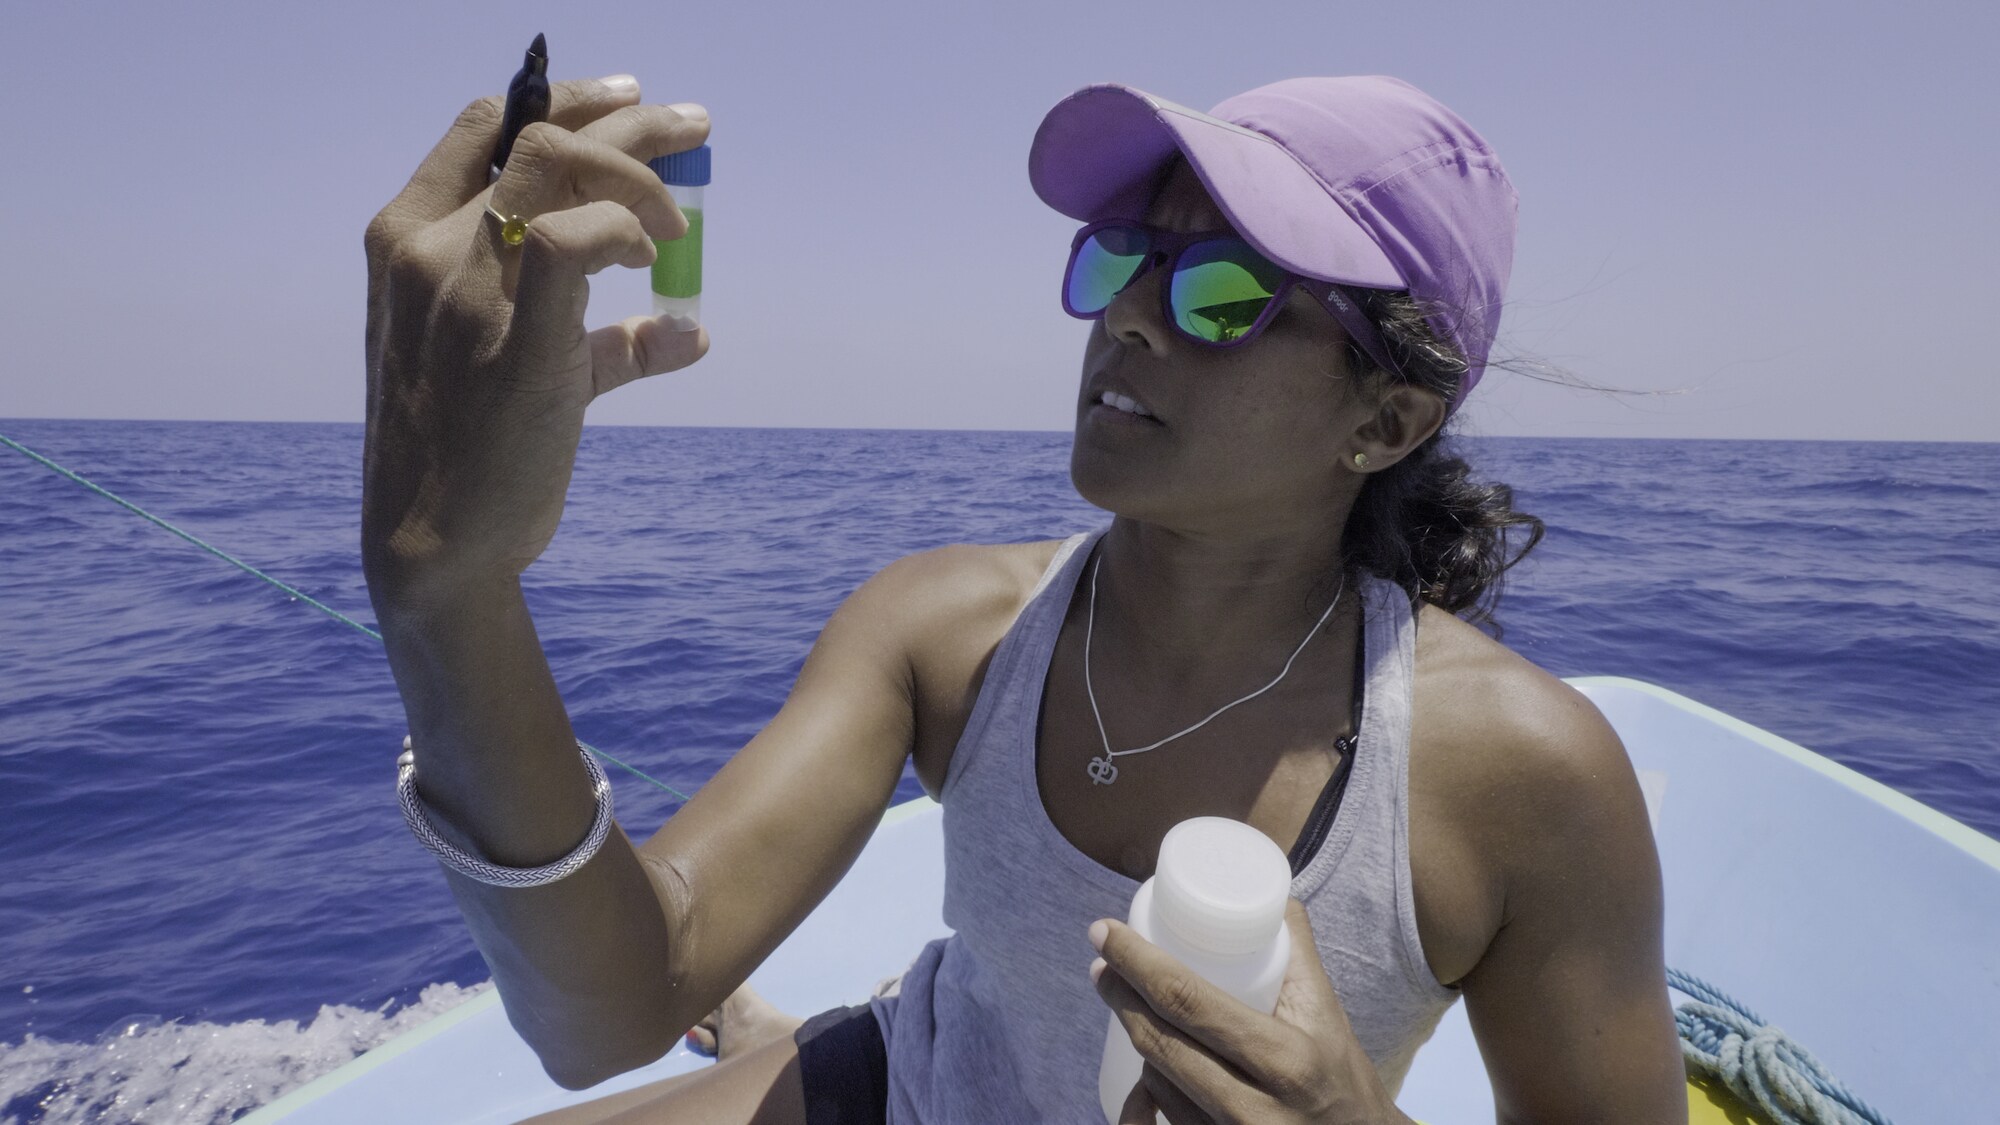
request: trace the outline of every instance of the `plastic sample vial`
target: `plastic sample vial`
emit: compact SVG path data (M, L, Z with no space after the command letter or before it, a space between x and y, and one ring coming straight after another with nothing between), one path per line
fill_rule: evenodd
M1292 940L1284 920L1291 882L1290 860L1274 841L1249 824L1221 817L1196 817L1177 824L1162 839L1154 875L1140 886L1132 901L1128 925L1211 983L1259 1012L1272 1013L1291 954ZM1107 1122L1116 1125L1122 1105L1141 1077L1143 1061L1115 1013L1110 1021L1100 1073L1100 1100Z
M647 162L666 185L689 225L684 236L676 240L654 240L658 255L651 268L654 316L673 315L683 318L685 330L692 330L699 321L704 222L704 195L711 173L711 147L706 143L694 149L655 158Z

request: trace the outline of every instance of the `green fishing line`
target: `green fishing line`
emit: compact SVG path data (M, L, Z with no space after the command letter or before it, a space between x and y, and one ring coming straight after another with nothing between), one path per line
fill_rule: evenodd
M6 436L0 434L0 442L8 446L81 485L121 505L191 543L285 592L295 601L301 601L379 642L383 639L377 631L323 604L301 591L154 515ZM684 801L690 799L688 795L650 776L636 767L594 747L579 743L592 753Z

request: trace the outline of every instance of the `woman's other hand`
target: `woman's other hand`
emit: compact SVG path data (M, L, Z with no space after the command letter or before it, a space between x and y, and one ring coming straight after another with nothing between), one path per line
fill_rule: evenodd
M653 241L681 238L688 223L646 159L699 146L710 131L700 106L641 105L635 80L553 83L549 119L521 130L504 170L489 187L489 164L501 132L503 98L485 97L463 111L401 192L370 222L365 239L368 268L367 391L362 548L371 583L443 575L448 579L517 576L545 550L559 522L586 408L595 397L636 378L686 367L706 353L706 331L678 332L656 318L639 316L586 334L587 277L611 265L646 267L656 258ZM509 246L487 204L502 213L530 219L522 243Z
M1145 1063L1142 1078L1123 1104L1119 1125L1152 1125L1156 1111L1171 1125L1310 1123L1317 1125L1378 1125L1409 1121L1393 1104L1351 1028L1335 990L1320 961L1309 918L1301 902L1290 899L1285 917L1294 947L1273 1014L1258 1013L1199 976L1123 923L1109 918L1092 924L1093 943L1103 956L1092 965L1098 993L1117 1016Z

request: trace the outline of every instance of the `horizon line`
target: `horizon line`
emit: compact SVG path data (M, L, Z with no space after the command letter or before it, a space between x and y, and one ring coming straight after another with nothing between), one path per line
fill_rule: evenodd
M1522 434L1463 432L1450 436L1460 440L1724 442L1769 443L1995 445L2000 439L1874 438L1834 437L1726 437L1686 435ZM585 428L612 429L709 430L892 433L952 433L1074 435L1072 429L873 426L796 426L585 422ZM263 425L365 426L365 421L234 419L0 417L0 423L37 422Z

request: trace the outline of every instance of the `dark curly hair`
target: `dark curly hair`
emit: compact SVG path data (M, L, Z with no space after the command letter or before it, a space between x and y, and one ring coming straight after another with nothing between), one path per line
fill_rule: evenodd
M1514 509L1513 491L1507 484L1476 480L1455 439L1459 428L1449 421L1395 464L1369 476L1354 504L1343 533L1344 564L1398 583L1411 597L1413 609L1420 601L1435 604L1475 625L1490 625L1496 640L1503 632L1495 616L1504 573L1528 554L1546 533L1542 519ZM1469 363L1453 345L1439 338L1426 321L1424 309L1407 291L1351 290L1380 333L1405 382L1436 393L1450 406ZM1346 355L1357 393L1379 390L1382 380L1397 380L1350 341ZM1518 551L1511 551L1512 540L1524 528L1527 539Z

